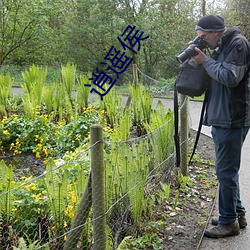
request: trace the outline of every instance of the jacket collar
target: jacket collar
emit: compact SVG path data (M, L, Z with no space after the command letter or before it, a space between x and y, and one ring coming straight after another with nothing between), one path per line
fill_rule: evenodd
M223 48L224 47L228 44L229 40L230 42L232 38L233 37L237 35L242 33L241 32L240 29L236 26L234 26L225 31L224 35L222 37L220 42L219 40L219 44L218 47L214 49L213 54L213 58L217 58L218 56L221 52Z
M232 27L225 31L225 32L222 38L221 47L222 47L230 41L232 37L241 33L240 29L236 26L234 26Z

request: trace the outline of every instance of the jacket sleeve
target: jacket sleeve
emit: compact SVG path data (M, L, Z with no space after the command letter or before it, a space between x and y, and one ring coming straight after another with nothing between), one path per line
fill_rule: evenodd
M212 78L217 82L228 87L237 87L241 80L242 80L248 69L249 65L250 56L248 43L242 38L235 39L227 49L228 52L225 54L223 59L219 57L217 61L210 57L207 57L204 62L203 65L208 74ZM220 60L224 60L221 63Z

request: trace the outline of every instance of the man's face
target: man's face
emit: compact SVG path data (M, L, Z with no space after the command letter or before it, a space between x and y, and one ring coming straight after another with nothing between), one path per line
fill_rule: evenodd
M211 49L215 49L218 45L219 39L220 41L221 33L222 32L208 32L201 30L197 30L196 32L198 36L202 38L207 43L209 48Z

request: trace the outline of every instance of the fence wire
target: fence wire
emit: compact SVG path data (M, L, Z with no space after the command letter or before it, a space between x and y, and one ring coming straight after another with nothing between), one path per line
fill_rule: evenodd
M15 169L1 161L0 172L0 186L1 190L0 197L0 243L1 249L50 249L54 250L61 249L93 249L93 223L101 218L93 219L91 189L91 171L90 152L92 147L77 149L73 156L69 154L59 161L50 159L43 165L39 167L44 171L41 175L17 178L15 176ZM170 183L172 179L175 165L175 157L173 135L173 116L170 116L168 121L156 129L142 136L123 141L116 142L105 139L100 143L104 143L105 175L105 208L107 239L107 249L117 249L126 237L139 235L138 226L143 221L154 217L154 205L161 197L161 183ZM157 81L147 76L140 71L144 83ZM66 245L69 235L73 236L70 244ZM16 186L17 181L20 185Z
M33 242L35 249L62 249L70 232L74 232L79 229L83 232L77 240L77 249L91 249L92 242L93 218L89 204L89 211L85 208L88 218L74 228L71 225L78 208L84 189L88 188L87 184L90 170L89 165L81 161L70 161L66 162L62 161L57 163L51 162L47 163L47 168L43 174L36 177L24 179L20 186L1 193L0 198L2 204L11 216L1 218L1 249L12 249L13 245L19 245L23 242ZM170 124L166 123L157 130L143 137L121 142L105 142L105 183L107 230L110 241L109 249L116 249L125 237L131 235L136 235L136 228L142 221L153 216L154 212L153 205L160 189L160 182L165 183L171 181L171 176L174 166L173 140L166 142L163 136L169 128ZM82 156L88 157L90 153L88 149L81 152ZM158 157L166 158L159 162Z
M139 78L140 76L139 81L141 81L143 85L148 86L155 95L162 96L173 96L174 88L174 80L167 80L165 79L157 80L145 74L138 68Z

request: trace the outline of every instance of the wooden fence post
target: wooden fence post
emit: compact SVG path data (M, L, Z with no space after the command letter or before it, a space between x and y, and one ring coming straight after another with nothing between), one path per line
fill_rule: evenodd
M105 194L104 189L105 191L104 174L104 158L103 135L103 131L101 125L96 124L91 126L90 130L91 142L91 157L92 193L93 217L93 229L94 239L93 250L106 250L106 227L105 204Z
M134 85L137 85L138 83L138 75L137 64L133 64L133 79Z

